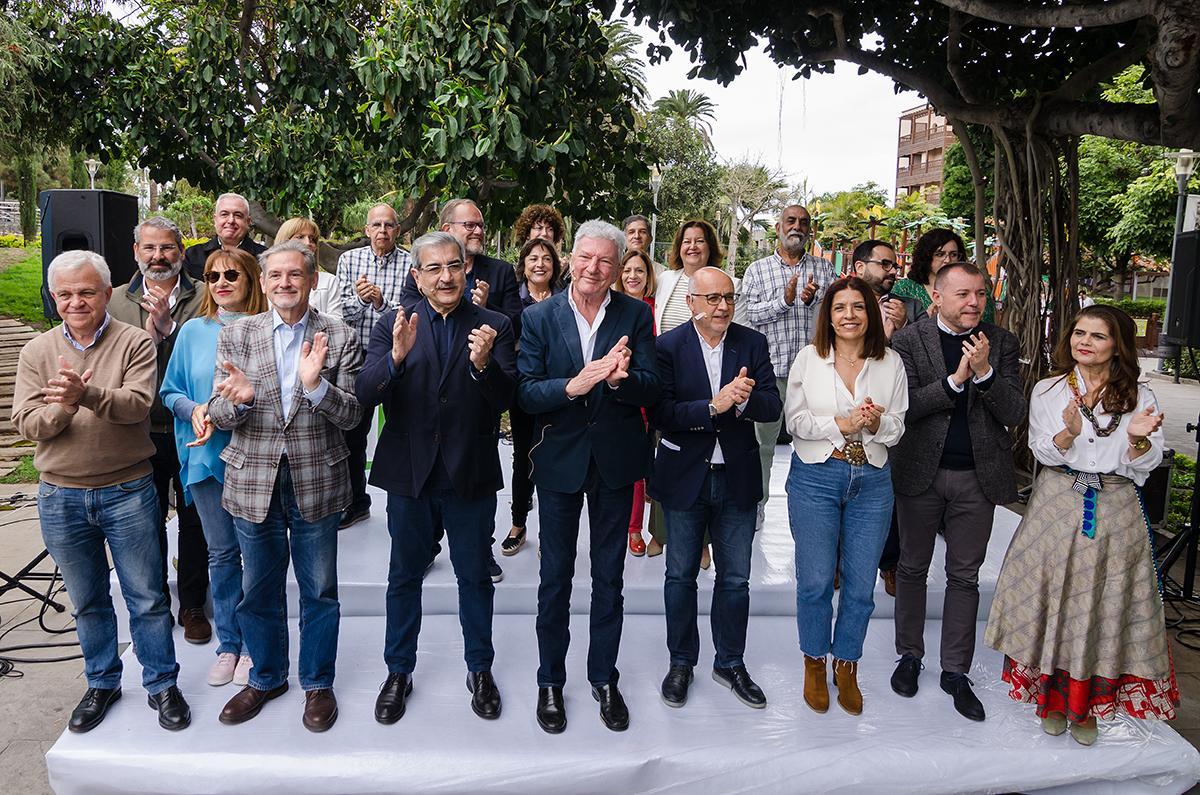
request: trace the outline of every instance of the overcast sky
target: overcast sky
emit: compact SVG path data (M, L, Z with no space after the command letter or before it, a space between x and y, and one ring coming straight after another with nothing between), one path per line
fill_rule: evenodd
M778 68L761 49L747 53L747 67L727 88L714 81L689 80L686 76L692 65L685 54L676 46L669 62L647 67L647 83L651 100L666 95L670 90L688 88L704 92L717 106L712 138L718 155L722 160L759 159L766 165L782 169L793 186L807 179L810 193L848 189L857 184L874 179L894 197L898 118L901 112L924 102L914 91L896 95L891 81L873 73L858 76L856 66L840 64L833 75L815 75L809 79L792 80L795 70ZM646 41L657 41L656 35L647 28L636 28Z

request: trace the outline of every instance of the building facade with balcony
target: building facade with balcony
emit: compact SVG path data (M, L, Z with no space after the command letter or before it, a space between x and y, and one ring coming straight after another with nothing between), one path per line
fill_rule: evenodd
M956 138L947 120L927 103L901 113L898 126L898 148L895 197L898 200L912 193L920 192L929 204L939 204L942 187L944 153Z

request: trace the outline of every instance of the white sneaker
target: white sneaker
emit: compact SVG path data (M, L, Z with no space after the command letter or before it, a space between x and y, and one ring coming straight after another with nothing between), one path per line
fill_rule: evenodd
M207 682L211 686L221 686L226 684L233 680L235 668L238 662L238 656L232 653L221 653L217 657L208 674Z
M232 675L232 680L235 685L242 686L248 685L250 671L253 666L252 660L249 656L243 655L237 659L235 670Z
M756 530L762 530L765 523L765 505L760 504L757 508L756 523Z

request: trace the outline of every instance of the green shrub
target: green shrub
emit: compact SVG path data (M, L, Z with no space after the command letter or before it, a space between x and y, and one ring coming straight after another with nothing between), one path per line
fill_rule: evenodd
M1185 348L1182 350L1181 365L1181 376L1189 378L1200 378L1200 368L1197 367L1200 362L1200 349L1192 348ZM1175 359L1163 359L1162 371L1167 373L1174 374L1175 370Z
M25 248L24 238L18 234L4 234L0 236L0 248Z
M1196 484L1196 462L1187 456L1176 452L1172 474L1171 492L1166 525L1168 531L1173 533L1179 531L1190 521L1191 499L1192 492Z
M1094 298L1097 304L1113 306L1136 318L1148 318L1153 314L1157 315L1160 320L1164 317L1166 309L1166 303L1164 299L1126 299L1116 300L1100 297Z

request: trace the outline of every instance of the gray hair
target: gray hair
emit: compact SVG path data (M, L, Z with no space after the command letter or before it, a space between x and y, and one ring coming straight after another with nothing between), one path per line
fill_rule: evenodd
M177 246L182 250L183 246L181 231L177 225L169 219L160 215L156 215L147 218L137 225L134 229L134 240L135 244L140 243L141 235L141 230L145 227L149 227L169 232L173 235Z
M644 215L638 214L633 214L624 219L622 223L622 229L627 230L632 223L639 222L645 224L648 228L650 225L649 221Z
M248 217L250 213L250 208L248 200L243 195L232 192L227 192L218 196L214 204L214 215L221 201L225 199L234 199L241 202L244 206Z
M617 254L616 259L618 263L623 259L626 248L626 240L623 231L608 222L596 219L588 221L580 225L575 233L572 254L576 253L581 242L585 238L590 238L610 241L615 245Z
M258 255L258 265L265 275L269 258L274 255L289 252L302 254L307 272L311 275L317 272L316 257L309 247L297 240L293 239L272 246Z
M438 231L433 231L420 236L413 242L410 253L416 268L422 268L422 255L425 249L439 248L451 246L457 251L460 260L465 261L466 257L463 243L456 237L448 232Z
M60 272L76 271L85 266L91 266L99 276L105 287L112 287L111 272L103 256L95 252L84 250L71 250L62 253L55 257L48 266L46 279L49 289L53 294L56 278Z
M461 198L448 201L443 207L439 216L439 224L442 225L448 224L459 207L465 205L469 205L473 206L478 210L478 206L473 200L466 198Z

